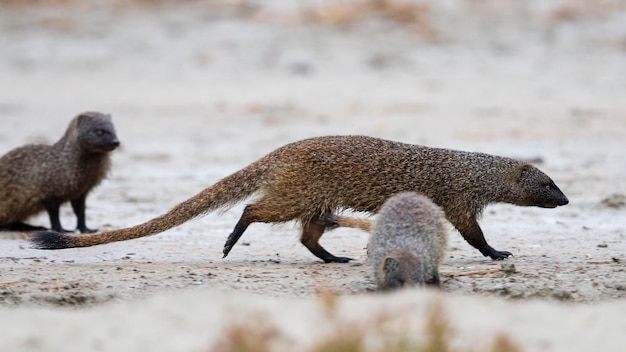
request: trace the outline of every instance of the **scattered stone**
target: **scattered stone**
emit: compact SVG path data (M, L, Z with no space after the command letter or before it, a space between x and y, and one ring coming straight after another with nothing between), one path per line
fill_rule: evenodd
M622 194L613 194L601 200L601 204L606 207L619 209L625 206L626 206L626 195Z
M516 271L515 265L512 263L503 263L500 265L503 273L507 276L514 274Z

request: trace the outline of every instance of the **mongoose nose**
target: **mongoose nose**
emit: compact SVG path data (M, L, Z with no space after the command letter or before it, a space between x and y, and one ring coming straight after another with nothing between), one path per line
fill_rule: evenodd
M112 141L111 144L112 146L117 147L121 144L120 143L119 140L116 139Z

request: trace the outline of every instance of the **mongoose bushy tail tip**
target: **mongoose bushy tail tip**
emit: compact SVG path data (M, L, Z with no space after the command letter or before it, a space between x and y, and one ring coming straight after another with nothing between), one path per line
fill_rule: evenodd
M68 242L63 234L51 231L38 231L33 234L30 239L32 248L39 249L50 249L48 250L71 248L72 246Z

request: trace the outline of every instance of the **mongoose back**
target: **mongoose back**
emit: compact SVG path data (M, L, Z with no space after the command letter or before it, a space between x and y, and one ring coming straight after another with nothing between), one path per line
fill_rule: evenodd
M414 192L402 192L391 197L384 204L373 227L368 246L368 255L375 279L379 289L393 289L405 286L431 285L439 286L439 266L443 258L447 244L447 237L444 222L443 212L427 198Z
M413 191L424 194L443 209L447 217L467 241L484 255L496 259L506 258L510 253L493 249L486 241L477 222L477 217L488 203L505 202L525 206L555 207L569 203L567 198L547 175L526 162L491 155L419 146L364 136L327 136L303 140L283 146L175 206L168 212L142 224L126 228L81 236L42 231L32 238L34 248L55 249L90 246L142 237L162 232L208 212L229 207L251 196L257 195L244 209L243 213L226 242L223 251L225 258L249 225L256 222L275 223L297 220L302 226L300 241L314 255L326 262L348 262L350 258L333 256L318 243L325 230L324 215L346 209L376 213L390 196L403 191Z
M27 218L46 209L49 216L52 230L59 232L66 232L61 225L59 217L59 206L69 200L77 217L77 229L81 232L93 232L86 226L85 215L85 201L88 194L106 175L110 167L109 152L115 149L119 144L110 116L95 112L84 112L74 118L61 139L53 145L28 145L14 149L0 158L0 228L5 230L28 231L45 228L28 225L24 223Z

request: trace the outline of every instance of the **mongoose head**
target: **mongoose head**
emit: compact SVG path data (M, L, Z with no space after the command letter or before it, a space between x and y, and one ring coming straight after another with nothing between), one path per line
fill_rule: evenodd
M417 286L425 284L425 275L423 265L418 255L413 251L404 249L391 252L383 261L380 268L379 277L383 280L379 284L379 288L383 290L396 289L408 286Z
M104 114L97 112L84 112L77 116L75 120L76 124L77 139L82 147L86 150L92 153L103 153L112 151L120 145L110 115Z
M556 185L550 177L532 165L524 164L520 168L517 178L517 182L515 187L516 191L514 196L515 200L513 204L524 206L535 206L547 208L553 208L568 204L569 200L561 190Z

